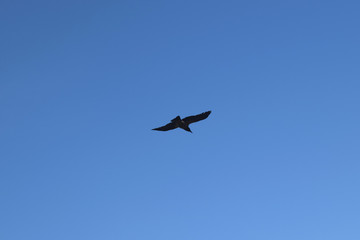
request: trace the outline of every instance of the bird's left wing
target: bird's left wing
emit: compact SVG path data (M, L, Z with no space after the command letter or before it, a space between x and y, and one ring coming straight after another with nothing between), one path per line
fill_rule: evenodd
M210 115L211 111L207 111L197 115L187 117L183 119L184 122L188 124L194 123L195 122L200 121L205 119Z
M162 131L166 131L171 130L177 128L176 124L172 122L164 126L157 128L151 129L153 130Z

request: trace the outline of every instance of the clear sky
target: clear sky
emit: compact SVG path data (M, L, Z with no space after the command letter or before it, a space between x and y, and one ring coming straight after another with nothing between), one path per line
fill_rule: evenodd
M115 1L31 1L1 0L0 8L0 239L9 240L144 240L240 240L317 240L360 239L360 6L360 1L267 1L263 0L233 1L150 1L125 0ZM151 131L179 115L183 117L207 111L213 111L207 120L191 125L193 134L178 129L167 132Z

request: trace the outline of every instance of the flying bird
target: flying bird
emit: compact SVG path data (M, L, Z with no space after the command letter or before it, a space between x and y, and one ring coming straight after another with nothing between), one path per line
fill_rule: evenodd
M161 127L152 129L153 130L161 131L165 131L172 130L179 127L180 128L192 133L191 129L189 128L189 124L200 121L205 119L210 115L211 111L207 111L200 114L186 117L182 119L178 116L175 118L171 120L171 122Z

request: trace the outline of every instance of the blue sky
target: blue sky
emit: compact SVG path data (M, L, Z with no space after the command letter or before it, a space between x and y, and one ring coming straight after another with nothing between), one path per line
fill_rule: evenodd
M12 240L139 239L169 240L196 239L307 240L360 239L360 152L359 147L360 137L360 68L360 3L356 1L54 1L5 1L0 2L0 227L0 239ZM212 109L209 119L191 126L193 134L178 129L168 132L150 131L178 115L184 117Z

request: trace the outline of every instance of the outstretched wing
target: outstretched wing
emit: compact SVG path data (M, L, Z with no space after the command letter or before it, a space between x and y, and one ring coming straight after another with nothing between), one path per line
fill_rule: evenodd
M177 128L176 124L172 122L164 126L157 128L151 129L153 130L162 131L166 131L171 130Z
M207 111L197 115L187 117L183 119L182 119L185 123L190 124L195 122L200 121L205 119L210 115L211 111Z

